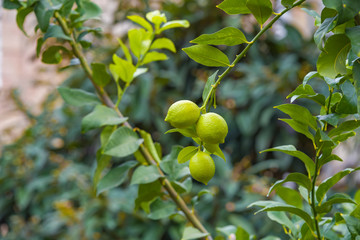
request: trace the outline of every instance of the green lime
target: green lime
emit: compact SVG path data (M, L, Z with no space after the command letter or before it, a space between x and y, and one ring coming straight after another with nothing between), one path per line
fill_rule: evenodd
M207 185L207 184L215 174L215 165L213 160L210 155L204 152L197 152L190 160L189 167L191 175L194 179Z
M178 128L185 128L190 126L196 123L198 120L200 116L200 109L196 104L191 101L187 100L180 100L171 105L166 116L165 121L169 122L173 127Z
M226 121L219 114L213 113L208 113L201 115L196 125L196 130L197 134L203 142L207 143L214 144L224 143L226 135L227 135L228 131L228 127Z

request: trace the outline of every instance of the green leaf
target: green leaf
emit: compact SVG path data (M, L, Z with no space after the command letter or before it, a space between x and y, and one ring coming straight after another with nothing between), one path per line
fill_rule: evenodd
M131 181L131 185L136 184L147 184L155 181L163 177L160 173L156 166L152 165L150 166L146 166L142 165L137 168L136 169L133 174Z
M167 55L166 54L154 51L150 52L148 52L145 56L143 60L142 60L140 65L144 65L150 63L150 62L159 61L163 61L168 59Z
M221 149L220 150L219 144L212 144L204 143L204 146L206 150L212 154L216 155L223 159L226 162L225 156Z
M120 157L124 157L132 154L138 149L140 145L143 141L143 139L139 139L137 134L134 131L127 127L120 127L114 132L113 132L104 148L104 152L103 153L111 156Z
M356 135L356 133L352 131L353 132L349 132L342 134L341 134L337 136L332 139L336 144L338 144L342 142L343 142L349 138L350 138Z
M313 71L309 72L304 78L303 80L303 84L304 88L305 86L309 80L311 80L313 78L318 77L316 78L321 78L322 80L322 77L319 73L315 71Z
M150 36L151 38L151 33L147 32L143 29L132 29L128 31L128 36L130 44L130 48L133 54L134 54L139 60L141 55L148 51L149 48L151 43Z
M321 121L322 121L326 122L335 127L337 126L339 121L341 117L341 115L340 114L332 113L333 114L322 115L318 115L317 118Z
M310 229L314 230L313 222L311 217L309 214L302 210L296 207L283 203L276 202L272 201L258 201L249 205L248 207L258 206L263 207L263 208L255 213L255 214L266 211L282 211L294 214L298 216L304 220L309 227Z
M47 29L46 33L44 35L44 41L49 38L53 37L55 38L67 40L71 40L71 38L64 33L62 29L59 25L50 25Z
M104 169L108 166L110 162L112 157L110 156L101 154L102 150L101 148L97 151L96 156L96 167L93 178L93 184L96 189L96 187L101 177L101 175Z
M51 6L47 5L46 1L41 1L35 6L34 11L34 12L38 22L38 24L42 32L46 32L50 23L50 20L53 15L54 11L54 9L51 9Z
M357 59L353 64L353 76L355 89L357 97L357 110L360 115L360 59Z
M26 32L23 27L24 22L27 15L33 11L33 8L26 8L22 7L17 10L16 21L17 24L20 30L27 36L28 36Z
M338 25L342 24L350 20L359 13L360 9L360 4L358 1L348 0L323 0L323 4L328 8L329 8L333 9L337 11L339 16L339 20Z
M196 132L195 127L190 127L181 129L177 128L171 129L166 132L165 133L165 134L170 133L178 132L185 136L186 137L197 137L197 133Z
M162 23L166 23L167 21L165 14L160 12L159 10L155 10L155 11L150 12L146 14L146 19L151 22L155 24L153 25L160 25Z
M66 103L75 106L94 105L102 104L98 98L95 94L90 93L80 89L72 89L65 87L59 87L57 88L61 96Z
M157 181L146 184L143 184L139 185L138 192L138 196L136 200L135 201L135 207L136 211L139 207L143 207L142 208L145 212L150 213L150 203L154 201L157 197L162 195L161 190L162 185L161 185L160 181Z
M324 199L325 194L327 193L329 189L344 177L351 173L360 169L360 168L353 169L349 168L348 168L337 173L333 176L326 179L320 184L316 192L316 197L319 203L320 202Z
M127 176L129 170L137 165L137 161L127 161L119 166L110 170L100 181L97 186L97 195L98 195L103 192L109 190L118 186L124 182Z
M80 9L81 11L81 17L75 20L75 23L91 19L98 19L102 12L101 8L96 4L94 2L88 1L81 1L82 5Z
M308 126L300 122L293 119L279 119L279 120L284 122L288 124L294 130L300 133L305 135L308 138L313 141L314 141L314 137L310 131L309 132Z
M321 157L319 160L319 166L322 166L329 162L334 160L341 161L343 160L338 156L334 154L329 154L331 155L326 155Z
M199 63L206 66L213 67L225 67L230 65L230 63L228 57L222 52L216 48L211 46L205 45L196 45L189 47L181 49L190 57L190 58Z
M340 86L342 91L343 95L339 103L336 108L336 112L338 113L345 114L354 114L358 112L357 97L356 90L353 84L348 80L347 80Z
M144 144L147 149L152 157L156 160L156 162L160 163L161 160L156 149L154 142L153 142L151 134L150 134L143 130L141 130L139 131L141 136L144 140Z
M304 153L300 151L299 151L292 145L283 145L285 146L281 146L273 148L267 149L259 153L267 152L276 151L282 152L291 156L297 157L299 159L304 163L307 170L311 177L312 175L313 177L314 173L315 165L312 159Z
M358 240L358 236L360 236L360 223L359 219L352 216L346 215L342 215L346 223L346 225L350 233L351 233L352 239L354 239Z
M301 209L303 205L302 204L302 199L300 194L295 190L290 188L280 186L276 188L276 194L284 201L288 204Z
M118 81L119 78L126 83L131 83L133 79L134 73L136 72L136 68L132 63L121 58L114 54L113 56L113 60L115 64L110 64L110 70L114 77L115 81Z
M207 81L204 87L204 88L202 95L202 99L204 103L206 99L212 88L213 83L214 84L219 70L218 70L210 76Z
M91 67L93 72L93 79L96 84L103 87L110 83L111 77L106 70L106 68L105 64L101 63L91 63Z
M69 51L64 47L62 46L51 46L45 50L42 54L42 56L41 60L43 63L50 64L59 64L62 60L62 53L67 52Z
M148 68L137 68L133 76L134 79L138 76L143 74L147 72L148 70Z
M171 180L175 180L180 179L190 174L189 169L185 164L182 164L178 163L177 159L179 154L182 149L180 146L173 146L171 150L170 154L164 157L160 164L161 169L166 173L167 173L170 179Z
M238 45L242 43L246 43L249 41L247 41L245 36L239 29L232 27L227 27L225 28L220 30L214 33L210 34L203 34L198 37L190 42L191 43L203 44L216 45L224 45L231 46Z
M184 230L183 235L181 239L182 240L196 239L203 238L209 235L210 234L200 232L199 230L193 227L186 227Z
M359 42L360 36L360 26L356 26L351 28L346 28L346 34L348 38L349 38L351 43L351 47L354 53L359 57L360 57L360 40Z
M286 97L287 99L290 98L291 98L291 103L297 99L300 98L304 98L312 100L319 104L319 105L324 106L325 104L325 96L321 94L316 93L310 85L299 85L293 92Z
M17 9L23 6L16 0L4 0L3 3L3 5L2 5L4 9Z
M249 9L247 8L246 4L247 0L224 0L223 2L216 6L218 8L222 10L228 14L247 14L251 13Z
M40 51L41 53L42 46L44 42L43 38L41 37L37 39L36 54L37 57L41 56L40 55Z
M291 232L296 232L296 228L293 223L286 214L285 212L275 212L269 211L267 214L270 219L280 224L289 228Z
M348 120L339 125L337 128L333 128L333 129L329 131L328 136L332 138L335 136L339 135L345 132L349 132L354 130L360 127L360 121L356 120Z
M251 12L254 16L260 25L262 26L272 14L273 13L272 4L270 0L247 0L246 5L246 6Z
M269 190L269 191L267 195L268 197L272 191L275 190L284 183L289 182L294 182L301 186L302 186L308 190L309 192L311 189L311 182L309 178L305 175L301 173L289 173L291 174L287 175L285 179L279 180L274 183Z
M72 9L75 2L75 0L68 0L64 2L61 8L60 15L64 17L68 17L68 16L71 12Z
M317 212L321 214L321 213L325 213L329 212L329 209L335 204L345 203L349 203L356 204L348 195L339 193L336 193L326 200L326 201L316 208Z
M190 25L188 21L186 20L172 20L174 21L170 21L162 25L162 26L159 31L160 34L161 32L169 29L182 27L184 28L188 28Z
M120 37L118 40L119 44L121 47L125 56L126 60L131 63L132 63L132 57L127 46L125 45L121 39Z
M103 105L97 105L93 111L82 119L82 131L85 132L89 131L89 130L97 128L108 125L116 125L121 124L127 121L128 118L120 117L118 115L115 111L116 110L107 107Z
M227 237L229 237L229 235L237 233L236 232L236 227L232 225L228 225L228 226L221 227L217 227L216 230L217 231L223 234Z
M329 37L326 42L324 47L324 51L320 55L317 62L317 67L319 74L325 77L334 78L339 74L346 74L346 65L345 65L348 52L349 52L351 44L349 39L346 35L342 34L337 34Z
M315 130L317 129L317 124L316 119L310 112L307 108L294 104L282 104L284 105L275 106L274 108L278 109L288 115L293 119L299 122L307 125Z
M317 30L314 35L314 40L317 46L320 50L324 50L323 47L323 43L327 33L333 29L336 25L338 16L337 16L330 18L326 18L321 24Z
M176 51L175 45L174 44L170 39L166 38L159 38L155 40L150 47L150 49L167 49L175 53Z
M143 17L135 15L131 15L133 16L128 16L127 18L143 27L148 31L151 32L153 31L153 29L150 23L146 21Z
M176 213L176 206L173 202L169 201L164 201L160 199L156 199L150 206L150 211L151 213L147 217L153 220L157 220L161 219L166 218Z
M296 0L281 0L281 4L285 7L287 8L292 6Z
M199 150L199 148L194 146L190 146L183 148L179 153L178 157L177 158L179 164L184 163L191 159Z
M249 240L250 240L250 236L248 232L244 229L242 227L238 226L236 230L235 237L236 235L236 239Z

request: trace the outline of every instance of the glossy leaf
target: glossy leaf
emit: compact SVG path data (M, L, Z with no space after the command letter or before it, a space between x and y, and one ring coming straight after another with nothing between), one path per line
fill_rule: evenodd
M176 51L175 45L174 44L170 39L166 38L157 38L152 44L150 48L151 49L167 49L175 53Z
M200 44L219 45L223 45L232 46L241 44L247 42L245 35L238 29L233 27L226 27L214 33L210 34L203 34L191 41L189 42L194 43Z
M327 18L324 20L316 31L314 35L314 40L317 46L320 50L323 50L323 44L327 33L333 29L336 25L337 21L337 16L331 18Z
M143 17L135 15L131 15L133 16L128 16L127 18L143 27L148 31L151 32L153 31L153 29L150 23L143 18Z
M166 30L174 28L187 28L191 25L190 24L187 20L172 20L174 21L170 21L162 25L162 26L159 31L159 33L160 33Z
M326 42L324 47L324 51L320 55L317 61L317 67L319 74L325 77L334 78L339 74L346 74L346 68L345 64L348 53L350 49L350 39L343 34L337 34L329 37Z
M272 191L275 190L276 190L276 188L287 182L294 182L301 186L302 186L308 190L309 192L311 189L311 182L309 178L305 175L301 173L289 173L291 174L287 175L285 179L279 180L274 183L269 190L269 191L267 195L268 197Z
M19 8L17 12L16 19L16 21L17 25L22 32L27 36L28 36L26 32L23 27L24 22L28 14L32 12L34 10L31 8Z
M299 85L293 92L286 97L287 98L291 98L291 103L297 99L300 98L304 98L312 100L319 104L319 105L324 106L325 104L325 96L321 94L316 93L310 85Z
M61 96L66 103L75 106L94 105L102 104L98 98L95 94L90 93L80 89L72 89L65 87L59 87L57 88Z
M225 67L230 65L230 63L228 57L222 52L216 48L211 46L205 45L195 45L190 47L184 48L183 49L188 56L195 61L203 65L211 67Z
M326 179L320 184L316 192L316 197L319 203L320 202L324 199L324 197L325 195L329 189L344 177L351 173L360 169L360 168L353 169L349 168L347 168Z
M210 76L207 80L203 90L202 96L202 100L205 102L206 99L212 88L212 85L215 83L217 75L219 70L218 70Z
M307 86L307 82L313 78L322 78L322 77L319 73L315 71L312 71L307 74L306 75L303 80L303 84L304 88L306 84Z
M200 232L197 228L191 227L186 227L184 230L183 235L181 239L181 240L185 240L196 239L203 238L207 236L208 236L208 234Z
M136 166L137 162L135 161L127 161L119 166L110 170L100 181L97 186L97 195L98 195L103 192L109 190L118 186L124 182L130 169Z
M132 154L138 149L140 145L143 141L143 139L139 139L137 135L134 131L127 127L120 127L114 132L113 132L104 148L104 152L103 153L111 156L118 157L124 157Z
M93 111L89 114L84 117L82 121L82 128L83 132L89 131L89 130L97 128L108 125L116 125L121 124L127 121L128 118L120 117L118 115L115 111L114 109L107 107L103 105L97 105Z
M252 12L247 8L246 4L247 0L224 0L223 2L216 6L218 8L222 10L228 14L248 14Z
M144 65L150 63L150 62L159 61L163 61L168 59L167 55L166 54L154 51L150 52L148 52L145 56L140 65Z
M71 38L64 33L62 29L59 25L50 25L47 29L46 33L44 35L43 39L44 41L49 38L53 37L58 39L71 40Z
M358 58L359 56L360 58L360 40L359 42L360 36L360 26L354 26L356 27L348 28L346 30L346 34L349 39L350 39L351 45L352 50L354 51Z
M323 0L323 4L328 8L330 8L336 10L339 16L339 20L338 25L342 24L350 20L359 13L360 9L360 3L359 1L347 0Z
M273 148L267 149L259 153L267 152L276 151L282 152L291 156L297 157L299 159L304 163L307 170L310 175L313 176L315 167L315 165L312 159L304 153L300 151L299 151L292 145L283 145L285 146L281 146Z
M184 148L179 152L177 159L179 164L184 163L190 160L199 150L199 148L194 146L188 146Z
M340 101L336 108L336 112L338 113L345 114L354 114L358 112L357 97L356 90L353 84L348 80L347 80L340 86L343 94L343 96Z
M159 172L156 166L152 165L148 166L142 166L144 165L137 167L132 176L131 182L132 186L134 184L147 184L155 181L163 177Z
M157 198L150 206L150 211L151 213L147 217L153 220L157 220L161 219L166 218L176 213L177 206L172 202L170 201L165 201L158 199Z
M246 5L246 6L251 12L254 16L260 25L262 26L272 14L273 13L272 4L270 0L247 0Z
M313 129L317 129L317 124L316 119L310 112L307 108L294 104L282 104L284 105L275 106L274 108L278 109L288 115L293 119L299 122L303 123L307 125Z

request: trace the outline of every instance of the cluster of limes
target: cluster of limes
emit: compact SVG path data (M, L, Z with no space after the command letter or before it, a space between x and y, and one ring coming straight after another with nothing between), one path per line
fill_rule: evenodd
M166 116L165 121L169 122L174 127L180 129L187 128L195 126L196 134L201 141L201 144L218 144L223 143L228 132L228 127L226 121L218 114L212 112L201 114L200 108L194 103L188 100L180 100L171 105ZM205 184L215 175L215 165L213 160L207 152L200 151L199 147L199 151L191 157L189 165L190 172L193 178Z

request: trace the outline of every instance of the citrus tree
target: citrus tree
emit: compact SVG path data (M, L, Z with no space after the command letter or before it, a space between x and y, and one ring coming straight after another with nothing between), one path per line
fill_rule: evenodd
M359 116L360 110L360 31L360 2L347 0L323 1L324 7L320 15L308 7L305 0L281 0L282 10L275 13L271 0L226 0L215 6L229 14L250 14L258 21L259 32L250 40L238 28L226 27L210 34L203 34L191 41L195 45L182 49L191 59L205 66L219 68L208 78L202 93L203 102L200 107L190 100L180 100L171 105L165 119L173 128L165 133L179 133L193 140L193 145L182 148L174 146L169 154L164 157L161 145L153 141L150 133L131 125L131 120L118 109L130 85L135 83L137 77L147 72L152 62L167 60L169 56L163 52L177 52L171 39L164 37L164 32L174 28L189 28L188 20L168 20L165 14L157 10L149 12L144 16L131 15L127 18L140 27L128 30L127 40L119 39L121 55L113 54L112 63L90 62L85 54L91 43L85 39L87 34L100 34L99 29L86 26L87 21L99 17L101 10L96 4L88 0L30 0L26 1L6 0L2 3L5 8L17 10L17 25L26 34L23 25L27 15L34 12L37 20L35 30L38 34L36 53L45 64L58 64L64 60L69 60L70 66L80 66L93 86L95 93L73 88L59 87L58 91L66 103L77 107L92 106L92 111L81 120L81 127L83 132L101 128L100 140L101 144L96 155L96 168L93 178L94 192L99 195L128 181L133 185L138 185L135 208L144 210L150 219L156 220L165 219L177 214L185 217L188 223L183 232L182 239L214 239L215 231L207 228L182 196L191 190L192 178L206 185L215 174L215 164L211 155L216 155L225 160L225 155L219 145L225 142L229 127L223 117L213 111L217 105L217 91L230 72L236 67L257 42L282 16L293 8L301 6L315 18L315 24L318 28L314 35L314 41L321 52L317 59L317 71L308 72L301 84L288 96L291 102L274 107L290 117L282 120L295 131L305 136L313 147L311 157L290 144L267 149L262 152L281 152L297 158L303 162L307 173L295 172L276 182L269 190L269 194L274 191L278 197L271 201L255 201L250 206L262 207L258 212L268 212L269 218L283 225L286 234L292 239L355 239L360 235L359 218L359 193L353 198L343 193L327 194L331 187L347 175L360 169L346 169L323 181L318 183L319 173L324 165L334 160L341 161L340 157L332 153L333 149L342 142L355 135L354 130L360 126ZM255 234L250 235L242 226L228 226L216 228L219 234L215 238L257 239ZM241 51L230 61L218 45L230 47L241 45ZM104 174L105 170L115 158L124 158L132 155L136 160L126 161ZM316 112L293 102L307 99L317 105ZM328 93L320 92L310 84L317 81L328 89ZM208 191L204 189L191 201L192 206ZM295 189L283 186L286 182L293 182L297 185ZM346 208L334 208L337 203ZM277 239L268 235L267 239ZM51 37L57 41L48 41ZM108 95L109 88L113 94Z

